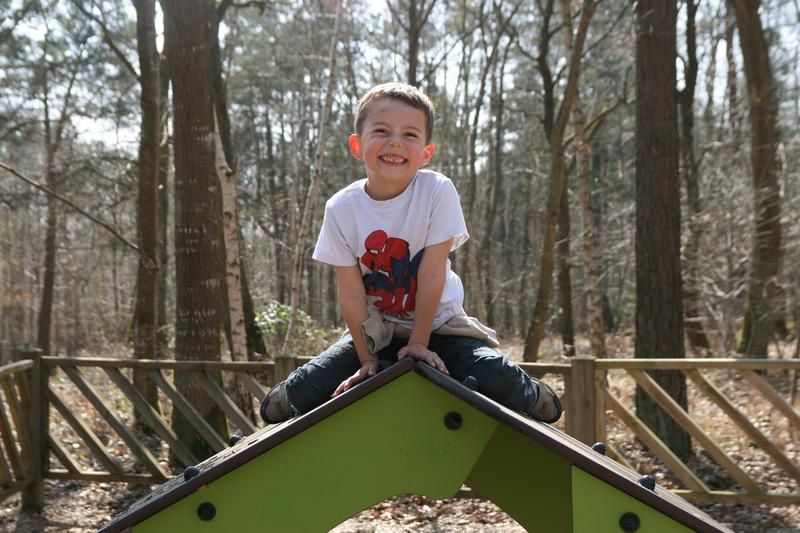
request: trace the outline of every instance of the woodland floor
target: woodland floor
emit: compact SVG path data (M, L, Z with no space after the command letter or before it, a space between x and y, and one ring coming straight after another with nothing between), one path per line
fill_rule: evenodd
M523 532L523 528L491 502L477 498L461 498L438 501L415 495L405 495L392 498L361 512L335 528L334 533L379 532ZM19 497L15 496L0 504L0 532L79 532L96 530L150 491L150 487L125 485L120 483L94 483L70 481L46 481L47 506L42 514L19 511ZM800 533L800 506L773 507L762 505L698 504L701 509L717 520L739 533ZM798 484L775 467L770 459L744 439L731 422L714 427L713 436L756 481L771 491L799 492ZM766 403L753 402L750 389L727 375L717 375L713 381L758 426L777 442L786 443L782 451L796 464L800 464L800 439L784 424L771 420L771 411ZM610 415L607 442L622 452L637 472L653 474L662 487L676 487L676 481L660 462L635 439L620 422ZM736 484L702 451L689 461L691 468L711 489L736 489ZM717 416L716 406L689 388L693 417L711 419ZM634 383L626 376L609 375L609 382L617 397L630 399ZM788 380L782 375L770 376L774 386L784 390ZM547 380L559 393L563 393L563 383L551 376ZM519 347L513 346L506 349L513 359L519 357Z

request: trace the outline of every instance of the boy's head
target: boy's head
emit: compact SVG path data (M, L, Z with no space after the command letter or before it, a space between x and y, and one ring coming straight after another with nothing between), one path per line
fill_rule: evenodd
M434 108L432 102L422 91L415 87L404 83L394 82L377 85L369 90L358 102L354 126L356 134L361 135L363 131L363 125L369 112L370 105L379 100L386 98L400 101L423 112L426 118L425 144L429 144L432 138L434 118Z

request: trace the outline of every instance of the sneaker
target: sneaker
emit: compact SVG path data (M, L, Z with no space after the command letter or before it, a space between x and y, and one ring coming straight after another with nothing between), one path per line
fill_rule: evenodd
M533 406L528 413L533 418L539 421L547 423L554 423L560 418L563 411L562 406L556 394L548 385L541 381L534 380L538 388L538 392L537 399Z
M262 418L266 423L271 424L282 422L294 416L294 413L290 405L286 389L285 380L271 389L262 402L260 408L260 414Z

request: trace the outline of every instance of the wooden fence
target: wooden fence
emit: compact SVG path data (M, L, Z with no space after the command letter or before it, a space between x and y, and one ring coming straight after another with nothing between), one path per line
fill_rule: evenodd
M29 421L25 415L31 411L31 396L27 376L35 364L30 360L23 360L0 367L0 389L2 393L0 404L0 501L30 486L34 481L32 442L32 435L29 430Z
M262 424L237 406L234 376L247 391L255 411L270 386L309 358L285 358L264 362L151 361L120 359L41 357L33 351L19 354L24 359L0 368L0 387L3 393L0 426L4 454L0 452L0 500L22 490L24 507L41 508L44 504L43 479L72 479L102 482L159 483L200 460L176 436L169 421L176 410L192 423L198 435L215 452L230 446L225 437L218 435L174 385L175 372L192 372L208 397L226 413L232 432L249 435ZM630 447L634 437L644 444L679 488L673 490L687 499L780 505L800 504L800 476L796 456L793 461L786 452L800 430L800 415L770 380L786 371L800 369L800 361L715 359L598 359L576 356L567 364L522 363L523 368L533 376L551 375L548 380L561 385L563 379L566 431L587 444L604 440L610 456L630 467L622 446ZM635 414L630 393L635 382L690 433L695 443L734 483L733 488L712 488L669 450ZM785 480L783 491L761 486L746 469L737 464L734 450L726 448L715 435L722 416L736 426L747 446L765 454L777 475ZM705 398L719 408L712 419L691 405L688 412L679 407L650 377L648 370L682 370L690 380L690 398ZM752 420L746 408L729 399L722 389L733 381L754 390L746 396L768 407L774 428ZM152 408L133 385L133 369L144 369L158 386L160 410ZM146 434L131 428L134 410L151 430Z

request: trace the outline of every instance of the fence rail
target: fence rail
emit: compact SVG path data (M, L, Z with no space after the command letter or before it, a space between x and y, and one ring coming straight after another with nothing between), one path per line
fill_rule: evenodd
M0 500L22 490L25 507L40 508L44 505L43 479L72 479L102 482L159 483L174 475L178 467L196 464L200 459L176 435L169 420L176 411L191 423L199 438L215 453L229 446L228 439L218 434L174 384L175 373L192 373L207 396L224 412L234 432L247 435L259 429L261 422L253 413L271 386L310 358L289 357L263 362L190 361L44 357L33 351L20 354L25 359L0 368L0 388L3 398L0 414ZM767 378L786 370L800 370L800 360L691 359L598 359L579 355L566 364L521 363L531 376L555 375L564 382L565 431L587 444L605 441L609 455L630 468L631 464L621 446L632 441L631 432L674 477L677 494L692 500L787 505L800 504L800 449L792 459L787 448L800 431L800 413ZM718 415L736 426L746 446L755 447L769 459L772 468L794 489L777 491L762 486L718 440L714 426L691 409L683 410L649 375L652 370L677 370L686 374L694 399L705 398L716 407ZM629 391L638 385L689 433L697 446L733 481L728 487L713 487L668 448L635 413ZM752 400L768 407L773 419L781 417L782 430L767 432L724 390L733 378L739 385L752 387ZM144 370L158 388L159 408L151 406L133 384L133 370ZM134 411L149 431L136 430L132 424ZM622 428L627 436L624 442L612 441ZM236 390L247 392L244 408Z

